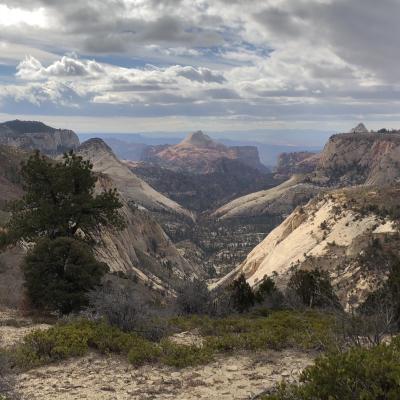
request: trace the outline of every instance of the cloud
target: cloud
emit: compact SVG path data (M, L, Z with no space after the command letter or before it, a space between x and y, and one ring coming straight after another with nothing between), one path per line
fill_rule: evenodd
M28 56L17 65L17 71L16 76L22 79L29 80L34 80L47 79L53 77L79 77L88 76L93 77L98 76L104 73L104 70L101 65L94 61L90 60L83 61L73 57L64 56L47 67L43 67L41 63L37 59L32 56Z
M400 98L400 86L398 78L400 27L397 23L400 7L399 0L267 0L263 1L215 0L85 0L78 2L67 2L43 0L4 0L2 8L15 17L10 24L0 17L3 47L0 61L9 65L18 60L16 75L0 76L3 104L5 98L28 103L36 106L51 103L60 109L73 105L76 112L147 115L199 115L250 118L287 123L296 119L301 123L312 120L344 119L373 115L377 118L391 118L396 112ZM42 16L30 25L28 16Z

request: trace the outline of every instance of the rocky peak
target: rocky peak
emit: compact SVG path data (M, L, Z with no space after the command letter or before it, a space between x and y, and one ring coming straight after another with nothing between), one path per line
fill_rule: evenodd
M82 152L106 152L111 154L114 155L113 151L112 150L102 139L98 138L91 138L82 143L79 147L79 151Z
M355 134L364 133L369 133L368 129L367 129L363 123L359 123L357 126L350 130L350 133L357 133Z
M192 133L179 144L181 146L186 146L203 147L207 148L214 147L223 146L212 139L212 138L205 134L200 130L193 133Z

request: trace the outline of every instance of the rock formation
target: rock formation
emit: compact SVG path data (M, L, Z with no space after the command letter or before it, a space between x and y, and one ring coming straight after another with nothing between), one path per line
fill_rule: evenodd
M359 123L358 125L350 130L350 133L354 133L358 134L369 133L368 129L367 129L363 123Z
M115 186L131 204L152 211L161 211L179 214L192 219L191 213L175 202L158 192L145 182L134 174L130 169L115 156L109 146L101 139L91 139L81 144L77 150L77 154L86 159L90 160L93 165L93 171L106 175L111 178Z
M343 306L348 308L364 301L368 294L382 285L388 272L388 267L385 263L385 256L391 251L399 252L399 228L392 214L386 211L396 208L400 187L392 188L358 188L339 189L319 196L303 207L299 207L280 225L276 228L257 246L249 254L244 262L217 284L222 285L234 280L240 273L244 273L250 285L255 286L261 282L265 276L275 276L279 285L284 286L293 270L298 269L320 268L328 272L332 280L333 285Z
M27 150L39 150L44 154L51 156L58 155L70 150L75 150L79 145L79 140L76 134L72 130L57 129L47 126L41 122L33 121L26 121L14 120L0 124L0 144L21 148Z
M190 135L177 145L172 146L168 145L154 146L149 146L145 151L143 157L143 161L156 163L166 168L193 173L200 174L212 173L215 169L215 163L223 159L237 160L246 165L264 172L268 169L260 162L257 148L252 146L242 146L228 147L215 141L201 131L197 131Z
M227 219L249 217L260 217L266 215L287 215L297 206L305 203L319 193L323 188L307 182L305 176L301 175L296 175L283 183L270 189L253 193L237 198L217 209L212 215L223 220Z

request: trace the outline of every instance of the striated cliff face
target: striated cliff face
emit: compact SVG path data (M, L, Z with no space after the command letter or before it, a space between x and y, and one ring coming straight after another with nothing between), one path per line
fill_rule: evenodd
M303 207L299 207L280 225L276 228L257 246L250 252L245 261L229 274L219 281L218 285L226 284L236 278L239 274L244 273L250 285L255 286L263 280L265 276L275 276L279 285L284 286L293 270L298 269L320 268L328 272L341 302L347 308L351 305L360 304L368 294L378 288L384 281L389 270L384 257L392 251L399 253L399 228L395 213L387 210L398 210L397 201L400 192L400 188L362 188L358 187L339 190L320 195Z
M43 153L50 156L58 155L70 150L75 150L79 145L79 140L76 134L72 130L56 129L48 126L40 122L32 121L22 121L16 120L0 124L0 144L16 147L26 150L39 150Z
M276 173L280 175L289 176L296 173L306 173L314 171L317 165L319 158L319 154L314 153L306 151L301 152L283 153L279 155L276 169Z
M154 146L149 146L145 151L143 157L143 161L152 162L164 167L178 171L183 171L198 174L205 174L214 172L217 163L223 159L237 160L246 165L261 171L267 171L267 169L260 161L257 148L252 146L244 146L228 147L215 141L201 131L197 131L190 135L177 145L172 146L168 145Z
M321 176L325 176L332 182L340 185L355 184L382 185L400 181L400 133L366 133L360 134L350 133L348 134L340 134L332 136L321 154L317 169L317 174Z
M158 192L145 182L134 174L130 169L115 156L109 146L101 139L91 139L81 144L76 153L80 155L85 159L90 160L93 165L93 171L104 174L111 178L115 186L123 195L125 199L138 207L142 207L151 211L159 211L178 214L192 219L192 214L177 203Z
M98 259L105 262L112 271L122 271L128 274L134 274L143 282L155 289L162 290L174 289L181 280L196 277L200 277L202 273L198 267L190 263L182 256L157 222L146 212L133 208L129 204L129 200L124 193L120 192L124 207L120 210L127 226L119 232L112 229L102 229L96 237L95 255ZM97 190L115 188L115 182L110 176L100 175Z

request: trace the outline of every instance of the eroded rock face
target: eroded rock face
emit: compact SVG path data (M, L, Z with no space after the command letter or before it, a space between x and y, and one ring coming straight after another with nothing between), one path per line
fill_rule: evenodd
M358 184L381 185L393 183L399 181L400 177L400 134L396 133L365 133L361 135L350 134L341 134L332 136L322 152L317 169L318 174L327 176L331 182L341 185Z
M307 173L312 172L315 168L318 162L319 155L312 152L305 151L301 152L283 153L279 155L276 169L276 173L281 175L290 176L296 173Z
M217 285L222 285L234 280L240 273L244 273L250 285L255 286L261 282L265 276L276 276L279 285L284 286L294 269L320 268L328 272L341 302L346 308L364 301L369 293L377 289L385 280L389 269L384 260L384 255L391 251L399 252L398 225L389 217L383 217L381 212L377 212L375 207L379 207L382 196L389 207L395 203L400 189L390 188L383 189L373 188L352 188L330 192L311 201L305 207L299 207L280 225L276 228L257 246L249 254L244 262L230 274L223 278ZM364 199L369 201L374 211L366 211ZM378 246L373 249L372 244Z
M58 155L70 150L75 150L79 145L79 141L78 137L72 130L56 129L48 126L40 122L34 121L22 121L16 120L0 124L0 144L21 148L25 150L39 150L43 153L50 156Z
M111 178L115 186L123 195L127 202L131 202L140 207L153 211L159 211L175 213L192 219L192 214L177 203L157 191L133 173L126 164L122 163L114 154L109 146L101 139L89 139L83 143L78 149L77 154L86 159L90 160L93 165L93 171L99 173L104 174Z
M187 261L179 252L160 226L148 212L132 208L122 192L120 197L124 205L120 211L126 224L123 230L118 230L111 228L104 228L95 236L96 244L94 250L97 259L106 263L113 272L120 271L129 274L136 275L140 281L155 289L164 291L176 288L181 280L202 276L202 272L199 267ZM97 190L102 191L115 187L113 180L106 176L100 176Z
M197 131L189 136L177 145L172 146L168 145L154 146L149 146L145 151L143 157L143 161L156 163L167 168L198 174L203 174L212 173L215 169L215 164L222 159L238 160L244 164L262 171L268 170L260 161L257 148L252 146L242 146L228 147L215 141L201 131Z

